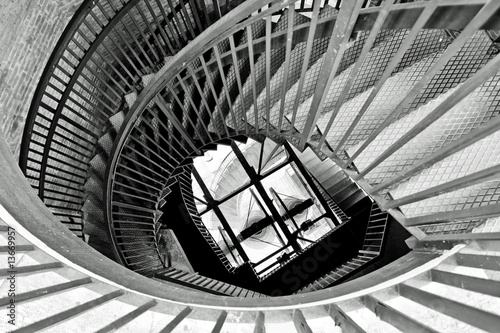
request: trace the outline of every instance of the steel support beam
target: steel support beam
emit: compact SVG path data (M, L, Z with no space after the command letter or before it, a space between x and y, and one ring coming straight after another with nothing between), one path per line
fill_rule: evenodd
M205 184L202 178L197 171L196 168L192 168L192 172L198 183L210 208L212 208L214 212L223 226L236 249L241 257L246 263L250 260L247 255L236 236L232 230L224 215L220 209L217 202L214 199L209 190Z
M273 218L281 229L284 235L294 250L298 251L301 249L300 246L291 234L282 217L274 205L271 199L268 195L264 187L260 181L260 176L256 172L253 167L249 165L245 158L243 154L234 141L231 146L236 156L249 176L252 182L256 189L259 193L264 202L269 209Z
M312 179L307 170L302 164L302 163L291 147L288 142L284 142L284 146L288 153L290 158L295 164L303 177L316 196L323 207L326 213L327 217L331 219L333 223L337 226L340 224L335 215L324 198L323 196L314 183L313 179Z

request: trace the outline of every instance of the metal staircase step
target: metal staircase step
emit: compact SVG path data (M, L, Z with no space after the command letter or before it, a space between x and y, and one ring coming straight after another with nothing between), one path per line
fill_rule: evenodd
M371 295L367 295L363 297L364 305L369 309L382 320L402 331L410 331L421 332L436 333L439 332L429 327L423 323L418 322L415 318L409 316L403 312L401 312L390 306L384 303L378 299Z
M372 251L360 250L359 253L366 254L374 255L378 255L378 252Z
M419 289L407 283L402 283L398 288L400 295L404 297L447 315L475 327L488 331L494 331L500 321L500 316L489 311L485 311L477 307L468 305L440 295L436 293ZM441 288L442 294L446 294L448 290Z

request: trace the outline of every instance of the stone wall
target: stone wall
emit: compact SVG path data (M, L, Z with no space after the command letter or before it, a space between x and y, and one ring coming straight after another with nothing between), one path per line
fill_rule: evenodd
M50 56L65 27L80 5L84 0L1 0L0 5L0 122L1 132L15 157L18 158L24 125L32 98L41 75Z

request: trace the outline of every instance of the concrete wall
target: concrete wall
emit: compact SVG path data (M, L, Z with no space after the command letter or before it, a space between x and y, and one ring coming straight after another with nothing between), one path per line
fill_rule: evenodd
M0 0L0 126L2 134L14 155L18 158L24 125L34 91L49 57L67 24L83 0Z

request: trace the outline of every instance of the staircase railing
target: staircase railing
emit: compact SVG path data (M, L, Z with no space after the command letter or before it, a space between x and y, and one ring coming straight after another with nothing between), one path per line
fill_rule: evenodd
M163 280L212 294L222 296L245 297L265 297L265 295L246 289L227 283L194 273L189 273L173 268L166 268L156 272L154 278L158 280Z
M360 272L381 256L383 249L384 242L386 238L386 229L388 218L388 213L381 211L376 202L372 202L365 235L362 247L358 254L352 258L316 280L300 290L298 293L310 292L327 288L335 284L336 285L344 281L355 274ZM373 237L381 237L379 238L371 238Z
M199 231L213 250L219 259L221 261L228 271L233 271L234 267L233 266L225 255L217 242L213 237L210 232L206 227L198 213L194 199L192 188L192 181L190 177L190 171L188 174L184 173L178 176L181 194L189 216Z
M350 217L347 216L343 210L339 207L337 203L334 199L327 191L322 184L318 181L316 177L309 172L309 174L314 183L320 192L330 208L341 223L345 223L345 222L349 221Z
M370 211L370 215L368 223L367 230L363 244L362 251L371 251L378 252L377 257L381 254L383 245L386 238L386 229L388 221L388 213L382 211L376 202L372 202L372 206Z

